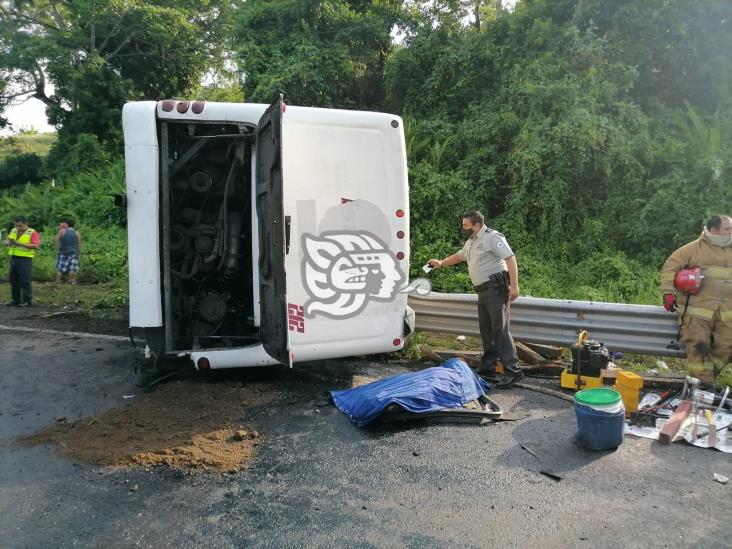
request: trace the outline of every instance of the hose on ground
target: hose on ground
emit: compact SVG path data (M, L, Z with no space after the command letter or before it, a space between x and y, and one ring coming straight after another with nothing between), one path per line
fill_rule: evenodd
M554 390L523 383L516 382L512 386L545 394L559 398L574 403L574 397L558 391Z

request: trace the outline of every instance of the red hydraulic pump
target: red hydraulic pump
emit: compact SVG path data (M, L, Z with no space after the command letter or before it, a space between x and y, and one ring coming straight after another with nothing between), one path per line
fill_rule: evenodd
M674 279L674 286L679 292L690 295L695 295L700 291L704 277L703 271L700 267L697 266L681 270L676 273Z

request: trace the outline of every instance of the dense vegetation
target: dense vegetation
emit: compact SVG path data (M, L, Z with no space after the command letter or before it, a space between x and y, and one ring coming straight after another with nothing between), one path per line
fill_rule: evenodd
M0 110L17 94L32 95L47 103L50 120L59 127L59 138L43 162L30 162L18 152L0 159L0 185L14 184L0 199L0 215L4 221L17 211L27 211L36 227L51 233L61 216L75 216L85 234L89 255L83 264L91 279L121 276L124 271L124 220L111 204L110 193L122 187L120 109L125 100L182 97L265 102L281 90L292 104L391 111L405 116L411 187L413 277L427 258L449 255L460 245L458 226L461 212L476 207L488 215L488 223L504 232L518 255L524 293L538 296L657 303L657 270L668 252L699 234L703 220L713 212L732 212L732 2L713 0L520 0L511 12L494 0L280 0L152 2L80 0L72 2L10 0L0 3ZM437 289L463 292L471 287L465 270L453 269L434 273ZM54 83L55 93L46 96L46 80Z

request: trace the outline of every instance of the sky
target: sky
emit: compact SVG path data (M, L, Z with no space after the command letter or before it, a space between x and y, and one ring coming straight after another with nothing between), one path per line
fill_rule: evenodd
M55 128L49 125L45 113L45 107L43 103L37 99L31 98L23 103L9 108L5 113L5 115L13 126L10 130L7 128L0 130L0 135L8 135L12 133L16 133L19 129L30 129L31 127L42 133L55 131Z
M23 103L11 107L4 113L8 120L13 125L12 129L5 128L0 131L0 135L8 135L15 133L22 129L37 129L40 133L55 132L56 128L49 126L46 117L46 110L44 104L37 99L30 99Z

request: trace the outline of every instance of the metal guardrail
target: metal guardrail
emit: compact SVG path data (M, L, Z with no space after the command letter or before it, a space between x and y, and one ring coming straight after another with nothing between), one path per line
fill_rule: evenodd
M685 356L684 351L676 348L678 331L677 316L669 313L659 306L622 304L523 297L519 297L511 306L510 330L514 338L522 341L569 347L575 341L580 330L588 330L591 339L604 342L611 351L617 351L664 356ZM416 311L416 329L429 332L440 332L479 336L477 308L477 294L447 294L432 292L425 296L410 294L409 305Z

